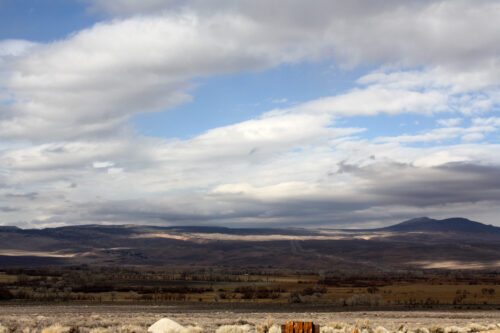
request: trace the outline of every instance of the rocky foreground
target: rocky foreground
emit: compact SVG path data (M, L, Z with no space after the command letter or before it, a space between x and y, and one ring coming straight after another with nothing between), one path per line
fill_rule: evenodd
M290 321L313 321L321 326L321 333L351 333L357 329L359 333L470 333L495 330L500 330L500 311L471 311L427 312L423 311L413 312L292 312L245 312L200 310L194 311L174 307L98 306L0 306L0 333L20 332L25 333L106 333L110 332L127 333L186 333L209 332L225 333L236 332L278 333L280 324Z

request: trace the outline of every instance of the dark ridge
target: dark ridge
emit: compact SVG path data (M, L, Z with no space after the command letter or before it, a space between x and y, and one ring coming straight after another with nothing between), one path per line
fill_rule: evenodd
M46 236L56 238L63 238L76 239L87 236L97 237L110 235L117 236L128 236L134 234L139 234L152 232L165 231L181 233L185 232L194 233L216 233L234 235L268 235L272 234L306 236L307 235L317 235L321 233L321 230L337 230L351 232L387 231L404 232L418 231L435 232L489 233L500 234L500 227L485 224L460 217L456 217L439 220L426 217L418 217L387 227L372 229L337 229L321 228L317 229L295 228L234 228L215 226L170 226L164 227L160 226L134 225L100 225L96 224L69 226L39 229L22 229L15 226L0 226L0 232L12 232L30 235L35 235Z
M67 259L63 258L42 257L36 256L6 256L0 255L0 267L12 267L16 266L23 267L30 267L51 266L66 265L71 263L71 261Z
M426 217L421 217L408 220L398 224L387 227L376 229L374 230L385 231L410 232L414 231L437 232L450 232L473 233L487 233L500 234L500 228L491 225L487 225L479 222L472 221L468 219L459 217L450 218L441 220L433 219Z
M38 229L22 229L17 227L11 226L0 227L0 232L18 232L24 234L45 236L59 238L77 239L86 235L91 235L94 237L101 235L127 236L135 234L163 231L182 233L184 232L209 234L214 233L233 235L269 235L273 234L302 236L309 235L319 235L320 231L303 228L234 228L215 226L171 226L167 227L142 225L106 225L90 224L88 225L65 226L61 227Z
M211 226L183 226L161 227L153 227L149 226L148 228L158 230L166 230L176 232L205 233L209 234L212 233L216 233L234 235L268 235L272 234L289 235L316 235L319 233L316 231L303 228L234 228Z
M23 230L15 226L0 226L0 232L13 232Z

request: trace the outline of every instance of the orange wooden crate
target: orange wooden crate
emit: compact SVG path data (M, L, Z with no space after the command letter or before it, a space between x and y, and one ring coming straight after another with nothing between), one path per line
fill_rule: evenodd
M318 333L320 332L319 325L315 325L314 323L310 322L298 322L292 321L294 322L288 322L285 324L281 326L281 329L282 333Z

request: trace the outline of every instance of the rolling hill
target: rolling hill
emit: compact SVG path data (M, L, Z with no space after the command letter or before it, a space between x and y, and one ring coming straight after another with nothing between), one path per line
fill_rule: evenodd
M0 227L0 266L81 265L147 265L158 266L171 265L186 266L193 265L208 266L310 269L380 270L385 271L413 268L476 269L500 269L500 228L461 218L438 220L423 217L410 220L384 228L365 230L308 229L292 228L238 228L182 226L168 227L129 225L87 225L40 229L22 229L15 227Z

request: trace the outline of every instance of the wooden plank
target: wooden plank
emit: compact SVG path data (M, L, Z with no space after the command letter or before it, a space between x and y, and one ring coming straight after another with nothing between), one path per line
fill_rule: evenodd
M288 322L282 325L281 326L281 332L284 333L319 333L320 331L320 326L316 325L312 322L299 322L291 321L293 322Z

